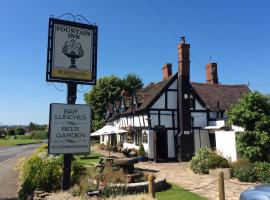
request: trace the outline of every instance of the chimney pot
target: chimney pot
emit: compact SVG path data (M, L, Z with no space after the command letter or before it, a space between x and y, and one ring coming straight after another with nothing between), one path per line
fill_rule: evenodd
M164 80L170 77L171 75L172 77L172 64L171 63L167 63L163 65L162 70L163 76L163 80Z

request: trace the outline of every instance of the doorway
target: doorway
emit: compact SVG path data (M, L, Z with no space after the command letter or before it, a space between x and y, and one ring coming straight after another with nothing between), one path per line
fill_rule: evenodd
M155 132L155 144L156 142L155 149L156 150L155 153L156 153L155 158L157 160L164 160L168 159L168 146L167 131L165 130L159 130Z

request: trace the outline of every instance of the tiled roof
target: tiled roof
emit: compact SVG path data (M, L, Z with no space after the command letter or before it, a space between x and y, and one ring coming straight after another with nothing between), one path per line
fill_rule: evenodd
M204 103L206 107L213 111L217 111L219 106L220 111L221 110L228 110L231 106L239 101L239 99L250 91L247 85L228 85L218 84L198 83L192 82L191 85L193 89L196 93L201 99Z

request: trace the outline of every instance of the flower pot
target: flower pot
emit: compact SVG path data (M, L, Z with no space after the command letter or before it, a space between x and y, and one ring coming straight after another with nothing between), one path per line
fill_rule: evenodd
M147 161L147 158L143 156L139 156L138 159L140 162L144 162Z

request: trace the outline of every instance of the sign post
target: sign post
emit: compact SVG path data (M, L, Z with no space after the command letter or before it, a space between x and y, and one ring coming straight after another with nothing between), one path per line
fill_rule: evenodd
M51 104L50 109L49 147L49 154L64 154L64 164L62 180L62 190L68 190L70 187L71 163L73 153L90 153L90 125L91 121L90 110L90 106L84 105L76 105L77 84L83 84L96 85L97 47L97 37L98 27L94 25L75 22L76 17L82 17L81 15L73 16L74 21L67 21L54 18L49 19L48 45L47 56L46 82L63 82L67 84L67 104Z

